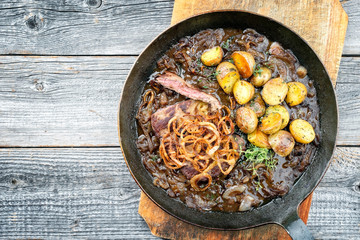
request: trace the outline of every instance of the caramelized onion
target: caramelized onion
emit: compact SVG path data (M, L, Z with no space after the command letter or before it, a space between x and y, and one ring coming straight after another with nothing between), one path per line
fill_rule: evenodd
M240 156L237 150L239 146L234 139L232 135L234 132L234 124L230 118L231 111L228 107L223 106L220 111L210 114L206 114L198 110L198 115L191 115L187 114L182 116L174 116L168 123L168 133L163 136L160 141L159 153L166 166L171 169L178 169L189 164L200 173L191 178L191 184L196 191L202 191L210 186L212 179L209 173L216 165L224 175L228 175L234 167ZM207 180L206 186L200 187L198 183Z
M143 97L142 102L138 110L138 112L136 118L138 119L140 127L141 127L147 140L148 145L150 153L152 153L153 152L155 148L154 144L150 135L151 129L150 121L152 112L152 108L155 96L155 94L153 90L148 90L144 93Z
M194 176L190 181L191 185L194 189L194 190L199 191L203 191L205 190L211 185L212 181L212 177L207 173L204 172ZM199 186L199 184L200 182L205 183L203 182L207 182L205 186Z

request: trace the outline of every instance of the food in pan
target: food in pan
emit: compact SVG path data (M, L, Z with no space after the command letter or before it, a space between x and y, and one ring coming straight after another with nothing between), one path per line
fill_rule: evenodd
M138 136L137 145L142 157L143 164L152 176L155 185L164 189L170 197L178 199L191 208L206 211L246 211L264 204L274 198L286 194L300 175L311 162L320 140L319 111L314 83L291 50L284 49L279 42L274 42L252 29L220 29L204 30L192 36L182 38L167 51L157 62L153 73L150 77L140 100L137 115Z

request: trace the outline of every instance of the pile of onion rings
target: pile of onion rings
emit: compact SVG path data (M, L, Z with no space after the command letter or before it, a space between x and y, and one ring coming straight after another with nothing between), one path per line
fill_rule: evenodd
M168 123L168 133L164 135L160 141L159 153L166 166L171 169L179 169L187 165L191 165L199 173L191 178L190 182L193 188L197 191L203 191L211 185L212 179L210 171L217 166L224 175L228 175L234 167L240 156L239 147L232 134L234 133L234 124L230 117L230 109L223 105L222 110L212 114L200 113L196 115L185 114L181 116L174 116Z

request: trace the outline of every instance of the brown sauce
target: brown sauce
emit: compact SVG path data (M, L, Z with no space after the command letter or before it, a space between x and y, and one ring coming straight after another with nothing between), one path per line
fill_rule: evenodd
M251 207L256 207L267 202L276 197L286 194L293 185L296 180L310 163L315 153L320 140L319 111L315 89L312 80L307 76L300 78L296 72L300 65L299 62L290 50L285 50L285 55L280 57L269 54L269 47L273 43L264 36L251 29L247 29L243 31L235 29L208 29L191 36L183 38L176 44L171 47L157 63L157 67L145 87L144 92L151 88L155 93L155 99L149 114L155 112L159 109L187 99L175 92L156 85L153 80L160 73L166 70L181 76L185 81L218 98L223 105L230 106L230 97L219 86L214 76L215 67L207 67L201 64L200 57L205 50L215 46L221 46L224 51L223 61L229 60L232 52L240 50L250 52L254 57L257 64L269 67L272 71L272 78L281 77L287 82L296 81L303 83L308 91L307 98L299 105L290 108L285 102L281 103L289 112L291 121L298 118L306 120L313 126L316 134L315 140L309 144L303 144L297 143L290 155L284 158L276 155L277 163L275 170L271 171L265 168L258 169L258 175L254 178L250 165L245 161L244 156L239 160L237 165L228 176L220 176L214 180L210 187L204 191L195 191L181 171L168 169L159 156L158 147L159 140L151 129L149 119L139 119L148 124L148 132L155 150L150 152L149 143L142 129L138 127L139 138L137 144L142 157L142 161L146 168L153 177L153 183L157 186L163 188L169 196L180 200L190 207L201 210L224 211L236 212L246 196L251 198ZM224 198L223 194L226 190L239 185L246 186L246 190L240 194L234 194ZM237 128L236 133L245 137ZM241 106L237 104L233 114Z

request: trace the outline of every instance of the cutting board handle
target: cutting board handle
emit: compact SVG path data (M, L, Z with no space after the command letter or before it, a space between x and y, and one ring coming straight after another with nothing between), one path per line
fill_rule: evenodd
M314 238L305 224L300 218L297 212L297 210L294 210L291 215L284 220L283 220L281 224L280 225L285 228L285 229L291 237L294 240L314 240Z

